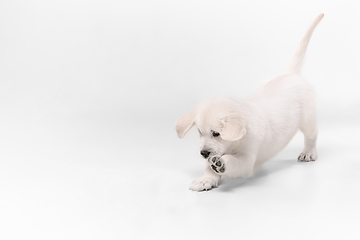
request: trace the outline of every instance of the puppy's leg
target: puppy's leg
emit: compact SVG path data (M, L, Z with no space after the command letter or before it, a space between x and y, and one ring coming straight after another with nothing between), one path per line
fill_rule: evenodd
M315 105L312 100L311 102L307 102L309 103L304 110L302 118L300 125L300 130L303 132L304 136L304 148L301 154L299 155L298 160L304 162L315 161L317 158L317 153L316 144L318 132L317 124L316 119Z
M212 188L213 187L217 187L220 180L221 176L216 174L211 170L209 166L206 166L205 172L204 172L203 176L197 179L192 182L189 189L193 191L201 191L205 190L206 191Z
M210 165L211 170L212 170L217 174L221 176L225 176L233 178L243 178L250 177L253 173L255 158L253 157L242 155L241 156L237 155L226 155L218 156L220 155L216 155L209 158L208 161Z

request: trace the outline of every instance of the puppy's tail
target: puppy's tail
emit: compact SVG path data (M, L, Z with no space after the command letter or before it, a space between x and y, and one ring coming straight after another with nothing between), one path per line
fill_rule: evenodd
M296 51L291 60L287 70L288 73L300 73L300 72L303 62L308 44L312 34L314 30L318 24L322 19L324 16L324 14L320 14L312 23L308 29L300 42L300 43Z

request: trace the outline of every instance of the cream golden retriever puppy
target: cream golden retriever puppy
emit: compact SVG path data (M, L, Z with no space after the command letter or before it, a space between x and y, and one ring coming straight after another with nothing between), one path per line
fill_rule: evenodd
M233 178L242 178L251 176L263 163L284 148L299 129L304 135L304 148L297 160L307 162L317 160L316 142L318 133L316 118L314 93L312 87L299 75L308 43L315 28L325 14L320 14L312 23L300 43L289 65L286 73L269 81L254 93L249 99L240 101L227 98L215 98L202 102L193 110L180 117L176 124L176 133L181 139L195 125L200 133L200 154L208 161L204 174L190 185L190 189L194 191L207 190L217 186L222 175Z

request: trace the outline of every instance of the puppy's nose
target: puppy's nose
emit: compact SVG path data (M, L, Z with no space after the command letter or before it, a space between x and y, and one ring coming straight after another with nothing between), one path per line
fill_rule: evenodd
M206 150L202 150L201 153L201 154L204 158L208 158L210 154L210 152Z

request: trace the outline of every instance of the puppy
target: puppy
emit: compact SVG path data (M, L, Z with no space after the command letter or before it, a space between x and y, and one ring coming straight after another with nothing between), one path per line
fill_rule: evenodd
M204 174L190 185L190 189L194 191L208 190L218 186L221 175L233 178L245 178L251 176L267 160L272 157L286 146L299 129L304 135L304 147L297 160L304 162L315 161L317 157L316 143L318 132L316 118L314 93L312 87L299 75L309 41L314 30L325 14L320 14L312 23L304 36L291 60L286 73L272 79L255 92L249 99L240 101L227 98L213 98L200 103L197 107L179 118L175 126L178 137L182 138L195 125L200 133L200 153L207 161Z

